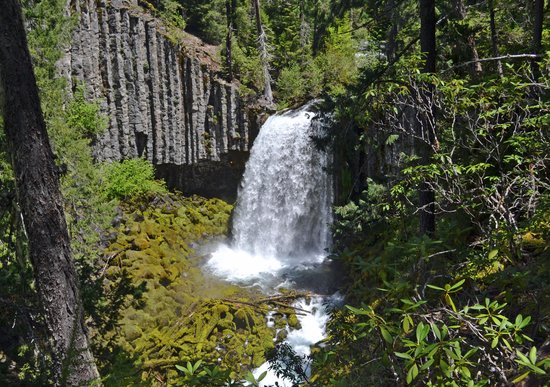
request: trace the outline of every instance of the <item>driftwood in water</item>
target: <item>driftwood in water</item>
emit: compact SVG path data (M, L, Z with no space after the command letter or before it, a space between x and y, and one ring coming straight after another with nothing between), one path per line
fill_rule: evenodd
M310 298L314 296L314 294L307 292L290 292L285 294L281 294L264 298L257 300L252 300L244 301L240 300L222 299L222 301L227 303L236 304L247 305L261 310L265 312L269 309L269 305L279 307L291 309L296 312L301 312L309 314L311 312L292 305L291 303L295 301L300 298Z

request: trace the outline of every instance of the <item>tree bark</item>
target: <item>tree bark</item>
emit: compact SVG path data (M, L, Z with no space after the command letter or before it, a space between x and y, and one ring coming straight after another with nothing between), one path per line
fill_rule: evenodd
M232 0L226 0L225 4L226 6L227 31L226 38L226 53L225 60L226 58L227 77L230 82L233 80L232 57L232 44L233 22L233 17L234 11L232 5Z
M271 86L271 76L269 72L269 54L267 46L267 37L261 21L261 16L260 5L259 0L252 0L254 8L258 38L258 44L260 55L260 59L262 67L264 78L264 98L268 106L273 105L273 96Z
M321 27L320 1L316 1L314 11L313 29L312 46L312 52L314 57L320 50L321 42L321 38L323 34L323 30Z
M490 25L491 35L491 42L493 54L494 57L500 57L500 54L498 46L498 38L496 30L495 13L494 4L494 0L489 0ZM499 60L497 60L497 72L499 77L503 78L503 71L502 62Z
M308 47L307 47L309 39L309 26L306 20L305 9L306 5L305 4L305 0L300 0L300 44L302 49L304 53L306 52ZM304 57L305 59L305 54Z
M389 0L386 5L385 10L386 13L389 14L390 24L386 34L386 45L385 49L388 62L391 62L395 60L398 48L397 39L398 34L399 30L399 11L396 4L395 0Z
M472 69L474 75L479 75L482 71L482 66L480 61L479 63L479 54L477 50L475 38L471 28L465 27L466 43L467 47L470 52L470 58L473 66ZM462 21L466 18L466 8L463 0L454 0L453 7L453 18L457 20ZM462 58L459 58L459 62L462 62Z
M420 104L417 123L418 127L417 134L425 140L420 145L420 152L421 162L425 164L429 163L432 152L432 147L435 141L435 117L433 107L433 85L429 84L420 85ZM427 73L435 73L436 69L436 27L435 0L419 0L420 12L420 39L421 51L424 57L425 61L422 72ZM419 190L420 222L419 229L421 235L427 235L431 237L435 234L435 193L429 186L427 181L420 183Z
M543 16L544 14L544 0L534 0L534 15L533 32L532 49L532 53L536 55L541 53L542 47ZM538 60L534 59L532 62L532 71L534 80L537 81L540 76L540 70Z
M29 254L48 332L53 366L53 377L56 385L86 385L99 377L86 335L76 272L73 264L58 179L42 113L36 84L26 39L19 0L5 0L0 15L0 88L3 92L3 97L0 101L0 110L4 116L5 131L16 177L16 192L29 242Z
M423 72L428 73L435 73L436 67L436 25L435 4L435 0L420 0L420 20L421 24L420 31L420 38L421 50L425 59L425 63L423 68Z

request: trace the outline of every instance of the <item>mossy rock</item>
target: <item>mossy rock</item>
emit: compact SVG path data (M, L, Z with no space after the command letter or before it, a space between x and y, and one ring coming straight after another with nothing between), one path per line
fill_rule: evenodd
M276 340L277 342L281 342L285 340L286 339L288 335L288 331L286 329L282 329L278 331L276 335Z
M141 233L141 228L139 223L130 223L129 227L127 228L128 232L127 234L130 235L137 235Z
M132 244L135 249L140 250L145 250L151 246L150 240L149 239L145 233L141 233L135 237Z
M301 325L296 315L296 314L292 313L294 314L290 314L287 319L288 323L289 326L294 329L300 329L301 327Z
M523 248L528 250L537 252L539 253L543 251L548 248L548 243L543 238L541 234L535 233L530 231L522 235Z
M133 341L140 337L143 333L141 329L138 325L126 324L123 327L123 331L122 333L126 338L129 341Z
M110 254L116 253L119 260L106 270L108 278L115 280L122 266L126 269L135 285L146 282L146 289L142 297L140 307L130 306L122 311L121 328L118 343L134 360L135 367L145 367L152 376L151 370L164 373L173 371L173 365L201 359L206 363L219 364L221 368L232 369L235 377L241 377L247 368L258 366L265 361L265 352L273 347L274 329L267 327L265 320L265 310L253 308L242 304L222 301L222 299L242 297L246 300L256 297L257 290L245 290L212 278L206 278L199 266L201 262L189 245L203 238L221 236L227 232L232 206L218 199L206 199L195 196L187 198L171 194L162 198L156 198L148 204L142 204L141 209L127 208L116 239L106 250ZM287 318L281 319L283 326L287 325Z

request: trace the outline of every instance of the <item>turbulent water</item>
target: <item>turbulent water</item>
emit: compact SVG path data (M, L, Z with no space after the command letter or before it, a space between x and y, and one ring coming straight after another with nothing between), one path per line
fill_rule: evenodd
M267 273L276 275L284 269L317 263L323 260L330 238L329 225L331 220L332 187L331 174L327 172L330 165L330 157L328 152L317 149L313 139L322 136L323 126L307 106L301 109L270 117L262 127L253 147L247 164L234 215L233 226L234 241L231 246L224 246L214 254L208 265L219 275L234 281L245 281L262 276Z
M330 239L332 188L330 168L330 153L319 149L314 140L323 136L323 125L309 106L270 117L262 127L252 149L246 167L233 218L233 241L231 245L222 245L215 251L206 265L214 274L234 282L260 285L266 292L273 292L279 286L309 289L324 282L322 265ZM311 313L299 317L302 329L290 332L286 340L299 355L308 355L310 346L323 338L327 316L322 297L316 297L308 301L299 300L296 306ZM271 372L262 384L272 384L278 379ZM269 367L267 363L254 372L257 376ZM284 381L278 380L282 387L286 385Z
M328 153L315 149L311 136L320 135L321 126L312 121L314 114L304 109L303 110L270 117L263 127L256 141L244 175L243 188L239 195L239 202L235 213L234 228L235 247L249 251L255 255L287 257L319 256L327 245L329 236L328 227L330 220L331 189L330 174L327 173L328 163Z

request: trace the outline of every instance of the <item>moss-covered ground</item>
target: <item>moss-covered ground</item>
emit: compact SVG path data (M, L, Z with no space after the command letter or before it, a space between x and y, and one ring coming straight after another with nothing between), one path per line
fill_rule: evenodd
M167 194L150 200L124 205L122 218L106 251L105 287L120 283L122 278L128 278L136 292L126 296L117 325L107 335L102 334L100 340L113 342L117 352L106 385L155 384L172 384L178 378L175 365L199 360L231 370L233 377L238 378L245 372L265 362L265 352L273 348L277 327L296 324L296 317L291 310L279 310L274 328L266 326L267 305L254 302L263 297L259 289L241 288L210 276L199 268L203 260L196 248L217 239L223 239L227 231L232 206L218 199L206 199L196 196L186 198L175 194Z

